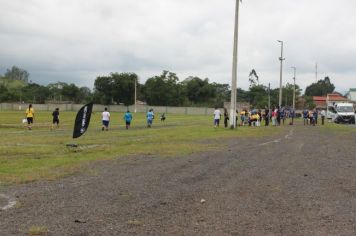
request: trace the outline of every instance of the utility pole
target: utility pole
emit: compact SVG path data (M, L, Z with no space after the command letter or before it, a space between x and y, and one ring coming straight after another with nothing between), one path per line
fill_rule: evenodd
M296 67L292 67L292 68L294 71L294 77L293 78L294 82L294 86L293 99L293 109L295 112L295 104L296 100L295 102L296 98L296 90L295 92L296 88L296 83L295 85L296 77Z
M269 82L268 91L268 107L269 111L268 116L268 124L270 125L271 110L271 106L270 102L271 104L270 99L271 101L270 96L270 84Z
M295 109L296 95L296 86L295 82L296 78L296 67L292 67L292 68L294 71L294 76L293 78L294 82L293 101L293 111L292 120L292 124L294 124Z
M279 108L281 108L282 102L282 78L283 64L283 60L286 60L283 57L283 41L279 40L277 40L280 44L281 42L281 57L279 58L280 62L280 82L279 97Z
M318 78L317 80L318 76L318 63L316 63L315 68L315 81L317 84Z
M135 84L134 97L134 113L138 112L137 111L136 105L137 103L137 78L133 79L135 80Z
M239 4L240 0L236 0L235 18L234 37L233 55L232 76L231 94L230 111L230 119L229 117L230 123L230 128L232 129L236 128L236 99L237 79L237 66L238 46L238 30L239 10Z

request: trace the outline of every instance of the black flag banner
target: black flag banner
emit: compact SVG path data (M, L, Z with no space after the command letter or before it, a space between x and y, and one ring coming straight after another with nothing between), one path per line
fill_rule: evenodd
M73 133L73 139L79 137L85 133L89 125L90 120L93 106L93 105L92 101L91 103L87 104L80 109L77 114L75 121Z

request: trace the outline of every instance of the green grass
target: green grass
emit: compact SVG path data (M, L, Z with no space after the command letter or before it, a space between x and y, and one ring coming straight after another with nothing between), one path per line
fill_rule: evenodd
M101 113L93 113L89 129L83 136L75 140L71 139L75 115L75 112L60 112L60 129L50 131L51 112L37 112L32 131L26 130L26 124L20 123L24 116L22 112L16 112L0 111L0 184L23 183L39 180L53 180L83 170L83 164L92 161L110 160L116 158L122 158L129 155L153 155L162 157L183 156L196 152L206 151L211 149L222 148L223 142L213 142L224 138L239 137L258 137L276 134L282 130L270 127L241 127L235 130L225 129L221 127L215 129L212 124L212 116L196 116L174 115L168 114L166 122L162 123L157 119L153 122L153 127L149 129L145 127L145 116L141 113L134 114L131 130L126 130L122 118L124 113L111 113L110 131L101 131ZM69 148L65 146L70 143L78 144L78 148Z
M43 236L48 235L48 229L46 227L42 226L33 226L29 228L28 235L31 236Z

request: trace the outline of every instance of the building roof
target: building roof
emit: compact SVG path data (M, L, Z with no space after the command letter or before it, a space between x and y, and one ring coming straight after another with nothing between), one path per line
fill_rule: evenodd
M326 95L325 97L323 96L313 96L313 100L316 101L326 101Z
M339 94L332 93L334 94L330 94L326 95L329 97L327 98L330 102L330 100L335 101L347 101L348 99L344 97Z

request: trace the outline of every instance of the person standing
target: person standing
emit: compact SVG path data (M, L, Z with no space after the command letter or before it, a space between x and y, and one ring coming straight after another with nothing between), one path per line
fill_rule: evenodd
M276 113L276 117L277 125L279 126L281 123L281 116L280 115L281 111L281 107L278 106L277 109Z
M215 106L214 115L214 125L215 129L217 127L219 127L219 123L221 118L221 114L220 110L216 107Z
M240 125L243 126L244 126L245 120L245 116L246 110L244 109L242 109L240 113L240 117L241 121Z
M320 114L321 114L322 125L324 125L326 113L325 110L322 110Z
M128 109L127 111L124 115L124 119L126 124L126 128L127 130L131 127L130 126L132 119L132 115L130 111Z
M269 126L270 117L269 110L268 108L265 108L265 126Z
M279 124L281 124L281 120L283 125L285 124L286 115L285 112L285 108L283 107L281 108L280 108L279 112L280 120Z
M53 111L52 115L53 119L51 129L53 129L56 124L56 128L59 128L59 108L57 108Z
M107 132L108 130L110 119L110 113L108 111L107 107L105 107L104 112L102 114L102 125L103 123L102 131L106 130Z
M313 125L314 127L317 123L318 111L315 109L314 108L312 115Z
M34 118L34 110L31 103L30 105L29 103L29 106L26 110L26 116L28 127L27 125L28 130L32 130L32 126Z
M308 111L306 108L303 112L303 117L304 125L308 125Z
M291 123L289 124L294 125L295 111L292 107L290 113Z
M153 122L154 116L153 109L151 109L147 112L146 116L147 120L147 127L150 128L151 128Z
M228 125L229 116L228 112L226 108L224 108L224 125L226 129Z

